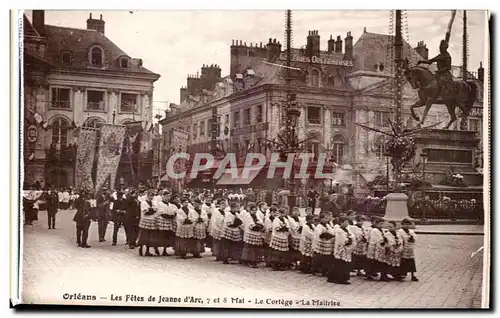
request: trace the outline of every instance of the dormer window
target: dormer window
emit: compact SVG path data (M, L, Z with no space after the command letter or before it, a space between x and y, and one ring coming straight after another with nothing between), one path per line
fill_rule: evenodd
M93 47L90 52L90 65L93 67L102 67L103 65L103 56L104 58L103 50L99 47Z
M127 58L121 58L120 61L120 67L123 68L128 68L129 62Z
M66 65L70 65L71 63L71 53L67 51L63 51L62 53L61 51L60 62L61 64Z

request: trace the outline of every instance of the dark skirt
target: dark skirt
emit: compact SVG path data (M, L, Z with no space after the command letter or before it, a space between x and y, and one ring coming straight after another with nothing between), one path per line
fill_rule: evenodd
M190 253L194 255L201 254L205 252L205 241L202 239L194 239L193 237L189 243L189 249L188 253Z
M308 256L301 255L300 266L299 268L301 272L306 273L311 273L312 259L312 257Z
M374 275L378 273L386 273L387 271L387 264L384 263L374 259L367 259L366 264L365 272L368 274Z
M205 240L205 243L206 247L211 248L213 247L213 240L212 236L211 236L207 234L207 236Z
M366 269L366 264L367 260L366 255L362 255L352 254L352 270L361 270Z
M327 274L331 267L333 262L333 256L331 255L326 255L314 253L313 257L312 258L312 266L311 271L313 274L318 273L325 275L327 275Z
M174 247L175 245L175 238L176 240L175 233L172 231L156 230L155 233L155 241L157 246L162 247Z
M187 254L193 252L194 240L193 238L186 238L176 237L176 240L175 249L179 256L184 256Z
M409 272L416 272L416 268L415 259L413 258L410 259L406 258L402 258L401 261L400 268L400 272L403 274L405 274Z
M296 263L301 261L302 255L300 252L301 251L291 249L290 252L291 262L292 262Z
M222 252L221 244L221 240L216 239L212 239L212 246L211 248L212 256L219 258L221 257L221 250Z
M253 244L244 243L244 246L242 251L241 260L249 262L255 262L257 263L262 261L263 259L263 255L264 255L262 246L252 245Z
M221 257L224 261L233 260L240 260L243 247L243 243L244 242L240 241L237 242L225 239L221 239Z
M336 283L345 283L349 281L350 277L351 263L343 260L334 258L333 263L327 275L328 279L327 281L329 282Z
M156 247L157 245L157 235L156 230L149 230L141 228L140 227L137 243L138 246L147 245L147 246Z
M289 251L281 251L273 249L270 249L269 257L268 261L270 264L287 265L291 264L291 255Z

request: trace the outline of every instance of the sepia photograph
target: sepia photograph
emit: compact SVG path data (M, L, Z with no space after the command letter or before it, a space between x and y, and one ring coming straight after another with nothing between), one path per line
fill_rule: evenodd
M11 277L11 306L49 305L276 309L481 309L490 308L490 13L485 10L312 10L11 10L12 50L19 56L10 63L19 69L18 105L12 106L19 119L15 133L19 149L19 181L12 190L18 209L10 211L19 245L11 243L11 259L16 277Z

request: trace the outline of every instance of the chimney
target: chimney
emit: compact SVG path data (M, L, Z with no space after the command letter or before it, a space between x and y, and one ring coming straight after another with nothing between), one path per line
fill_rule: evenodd
M313 56L320 56L320 38L318 30L312 30L314 31L309 31L309 34L307 38L307 44L306 48L307 54L310 58Z
M188 96L188 92L186 87L181 87L180 90L180 103L182 103Z
M187 80L187 94L193 96L199 96L201 93L201 80L198 75L188 75Z
M480 62L480 68L479 66L477 73L478 71L478 80L482 82L483 84L484 82L484 69L482 65L482 62Z
M281 44L275 39L271 39L270 37L269 42L267 45L267 58L268 62L272 62L275 58L278 58L278 56L281 52Z
M221 70L219 66L217 65L211 64L213 65L203 65L202 69L201 70L201 89L205 89L209 91L213 91L215 89L216 83L220 81L221 79Z
M41 36L45 36L45 29L44 27L45 25L44 10L33 10L32 15L32 21L33 26L40 35Z
M423 59L424 60L428 60L429 49L427 48L425 43L423 42L425 41L421 41L417 43L417 46L415 50Z
M95 19L92 18L92 14L91 12L89 18L87 21L87 30L94 30L100 32L100 33L105 34L105 22L106 21L102 20L102 13L99 20Z
M347 35L345 39L345 53L344 58L350 60L354 59L353 58L353 38L350 31L346 33L348 34Z
M332 35L330 35L330 39L328 41L328 53L331 53L335 51L335 41L332 37Z
M343 40L342 42L341 38L340 35L337 36L337 40L335 46L335 52L338 53L342 53L342 48Z

